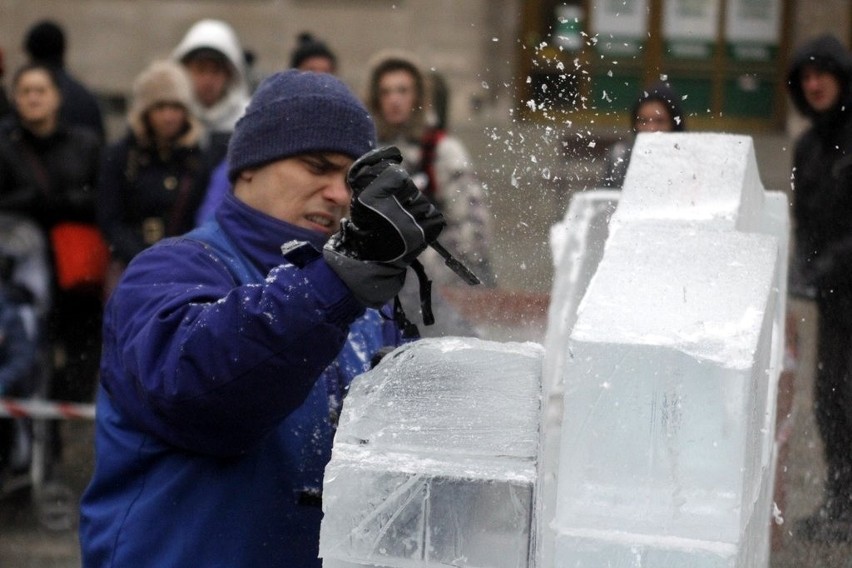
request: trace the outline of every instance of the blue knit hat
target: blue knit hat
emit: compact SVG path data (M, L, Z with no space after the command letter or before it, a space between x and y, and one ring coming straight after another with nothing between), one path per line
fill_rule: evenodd
M372 119L364 106L339 79L327 74L289 70L271 75L257 89L244 115L236 124L228 149L228 176L233 182L241 171L289 157L307 153L328 152L341 153L356 159L376 146L376 133Z

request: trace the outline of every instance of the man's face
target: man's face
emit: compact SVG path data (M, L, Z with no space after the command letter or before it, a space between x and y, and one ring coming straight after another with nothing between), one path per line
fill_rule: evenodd
M669 110L664 103L658 100L651 99L642 103L639 107L636 115L635 128L637 132L664 132L672 130L672 122L670 117Z
M384 73L378 80L379 108L382 118L389 124L393 126L401 126L408 122L415 107L417 96L415 79L413 75L405 70L395 70Z
M205 107L211 107L221 100L225 94L229 82L231 78L231 73L227 65L218 60L204 57L194 57L185 62L185 66L192 83L196 99Z
M335 153L319 153L296 156L270 163L257 169L243 171L237 180L234 191L236 196L248 205L279 220L329 236L338 230L340 220L348 215L351 194L346 181L346 174L353 160L346 155Z
M804 96L806 101L815 112L824 112L829 110L836 105L840 96L841 88L839 81L835 75L827 71L811 66L805 66L801 72L800 79Z

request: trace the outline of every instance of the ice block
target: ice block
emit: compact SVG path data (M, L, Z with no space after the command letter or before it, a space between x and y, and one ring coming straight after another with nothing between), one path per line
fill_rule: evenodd
M331 458L325 473L320 552L327 566L439 567L444 566L521 568L528 566L538 439L542 346L532 343L498 343L469 338L425 339L396 350L371 371L355 379L345 402Z
M548 516L552 503L537 503L536 541L543 544L535 557L539 566L700 567L768 565L768 530L775 465L773 440L776 390L782 355L788 222L786 195L765 191L760 183L750 138L719 134L639 135L616 212L612 216L603 255L576 311L554 305L546 345L543 385L563 383L564 401L558 458L548 458L548 440L555 438L544 415L541 466L556 467L557 491L554 516ZM560 346L551 339L554 324L570 330L570 338ZM553 471L539 471L539 499L548 499L545 482ZM557 302L556 282L577 267L558 266L553 297Z

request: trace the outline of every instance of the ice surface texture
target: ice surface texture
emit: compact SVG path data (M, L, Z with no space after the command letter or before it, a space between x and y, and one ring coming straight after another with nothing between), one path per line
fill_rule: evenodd
M468 338L425 339L394 351L373 370L355 380L345 402L331 460L325 474L320 554L329 566L366 565L412 567L453 566L476 567L528 567L539 421L542 346L530 343L497 343Z

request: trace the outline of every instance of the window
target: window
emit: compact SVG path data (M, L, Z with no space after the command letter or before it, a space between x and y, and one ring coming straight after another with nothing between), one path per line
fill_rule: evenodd
M547 118L567 114L595 120L599 124L626 124L626 114L643 88L662 78L681 94L691 129L749 131L782 127L785 101L784 81L790 12L789 3L778 0L581 0L572 3L555 0L527 0L523 23L524 39L519 60L523 82L519 89L519 112L531 118Z

